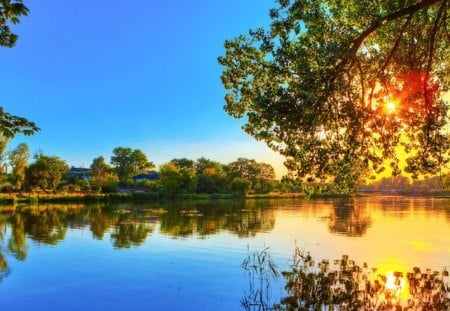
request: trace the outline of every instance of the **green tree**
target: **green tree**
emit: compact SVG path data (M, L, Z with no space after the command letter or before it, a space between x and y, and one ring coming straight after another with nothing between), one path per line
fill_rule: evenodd
M173 159L169 162L180 168L184 168L194 170L195 168L195 162L192 160L185 158L180 158L176 159Z
M26 6L19 0L14 1L8 0L0 0L0 46L9 47L14 47L18 37L15 33L11 32L10 25L19 23L22 16L27 16L28 10ZM0 107L0 134L8 139L14 137L16 133L21 133L25 135L31 135L37 131L39 131L39 129L34 122L31 122L24 118L10 114L4 111L3 107Z
M218 162L214 161L201 157L195 162L196 178L196 193L211 193L218 192L224 189L226 185L226 175L223 169L223 165Z
M153 163L148 161L147 157L142 151L138 149L134 150L130 148L126 147L118 147L113 150L113 155L111 158L111 162L119 178L120 182L125 183L129 182L131 179L131 177L137 174L146 172L150 169L154 167Z
M279 7L270 11L271 24L268 29L251 30L248 36L241 36L225 42L226 55L218 59L223 66L222 83L227 90L225 111L233 117L246 119L244 130L257 139L265 141L269 146L286 157L287 168L305 180L334 180L338 192L347 193L354 191L356 182L368 172L379 172L388 162L394 175L400 173L397 147L403 147L408 155L405 170L415 176L419 174L434 174L448 161L449 139L446 129L448 122L447 106L442 95L449 90L450 42L448 27L449 0L374 1L370 0L277 0Z
M235 161L228 164L225 168L226 174L227 172L227 177L230 182L236 179L240 179L245 180L249 182L249 188L253 191L257 193L266 193L270 192L273 188L274 183L275 175L273 167L269 164L256 162L255 160L251 159L244 158L240 158Z
M105 162L104 156L100 156L94 159L90 167L90 172L92 179L91 183L93 188L100 192L110 183L114 181L117 181L117 177L115 175L111 166Z
M251 182L249 180L237 177L230 182L230 187L233 192L240 195L245 196L245 195L249 190L251 186Z
M0 173L4 173L6 170L4 167L5 156L5 152L9 142L9 138L2 135L0 135Z
M63 178L67 173L69 168L66 162L58 157L54 156L48 156L41 154L37 154L35 157L35 162L29 165L30 166L26 169L25 178L26 184L31 188L39 188L45 192L49 192L47 191L50 190L55 194L57 188L61 182Z
M184 193L192 193L195 188L195 175L193 170L185 167L177 167L174 163L170 162L165 164L160 167L160 185L162 188L168 195L173 196Z
M29 148L27 144L21 142L16 148L9 152L8 159L9 157L9 163L12 168L12 180L16 190L21 191L23 182L25 179L25 173L30 155L29 152Z

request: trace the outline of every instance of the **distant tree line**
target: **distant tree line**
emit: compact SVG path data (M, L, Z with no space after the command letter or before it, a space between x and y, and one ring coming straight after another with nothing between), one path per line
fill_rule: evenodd
M333 183L322 183L304 182L288 174L276 181L274 168L269 164L245 158L239 158L231 163L225 164L203 157L196 160L177 158L163 164L156 171L154 163L148 160L147 156L142 150L125 147L118 147L113 150L109 163L103 156L94 158L89 168L70 168L66 161L56 156L47 155L40 151L31 156L28 145L23 143L6 152L8 140L0 140L0 188L5 192L11 193L18 192L55 194L56 193L87 193L142 192L152 192L171 197L186 194L266 194L272 192L296 193L301 192L307 195L319 195L333 193ZM450 189L450 174L441 176L434 176L423 179L411 179L401 175L382 178L358 185L358 190L377 191L429 192Z
M407 193L420 193L433 192L447 190L450 188L450 173L442 176L432 176L421 179L411 179L403 175L384 177L378 180L373 181L369 183L360 184L358 187L360 190L379 191L399 191Z
M149 161L146 155L142 150L125 147L118 147L113 150L111 158L109 162L102 156L94 158L89 168L82 169L70 168L66 161L56 156L47 155L40 151L31 157L28 144L21 144L9 151L5 152L7 141L1 146L0 175L0 183L4 192L20 192L67 193L83 192L88 193L110 193L125 189L127 191L149 191L171 196L194 193L204 194L225 193L232 193L242 195L247 193L264 194L275 190L280 191L284 190L283 182L276 181L274 168L269 164L245 158L240 158L230 163L225 164L202 157L196 160L184 158L173 159L169 162L161 165L157 171L153 162Z

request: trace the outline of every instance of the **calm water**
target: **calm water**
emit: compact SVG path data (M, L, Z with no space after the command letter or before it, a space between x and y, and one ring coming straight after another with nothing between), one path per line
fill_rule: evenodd
M248 287L247 277L239 266L250 250L260 250L267 246L281 269L285 268L295 246L300 246L317 258L337 259L346 254L359 263L365 262L383 272L393 270L409 271L415 266L440 270L445 266L450 267L450 199L383 197L372 197L349 200L319 201L263 201L167 204L104 206L57 205L34 207L22 207L0 213L0 310L124 310L138 308L142 310L241 310L240 301Z

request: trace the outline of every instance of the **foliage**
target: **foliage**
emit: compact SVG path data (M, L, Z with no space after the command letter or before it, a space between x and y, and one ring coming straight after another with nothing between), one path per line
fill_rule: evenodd
M136 183L136 186L143 187L148 191L154 192L158 192L160 188L160 184L159 180L143 180L141 181Z
M282 177L280 183L280 191L283 192L288 192L292 193L293 192L301 192L302 189L301 184L297 179L287 175L286 175Z
M18 36L10 31L10 24L18 24L21 16L28 16L28 11L27 7L23 4L21 0L1 0L0 3L0 46L10 47L14 46L17 40Z
M23 143L17 146L16 148L9 152L8 159L9 157L9 163L12 168L12 179L16 189L20 191L22 187L22 184L25 179L25 173L30 155L29 152L29 148L27 144Z
M218 174L222 174L223 172L223 166L221 163L208 159L204 157L200 157L202 158L197 159L195 163L195 167L196 173L197 175L204 174L213 175Z
M2 107L0 107L0 133L4 136L8 138L13 138L16 134L20 133L29 136L40 130L34 122L29 121L25 118L13 115L4 111Z
M113 171L112 167L106 163L103 155L93 159L93 161L90 167L90 174L92 178L92 188L99 192L104 191L108 184L112 182L117 181L117 178Z
M251 184L251 182L247 180L242 178L236 177L230 183L230 187L233 192L242 196L245 196L248 191L249 191Z
M160 185L165 193L171 196L173 196L184 193L192 193L195 188L195 179L194 170L187 167L177 167L174 163L170 162L165 164L160 167Z
M5 152L9 142L9 138L2 135L0 135L0 171L3 171L3 166L5 158Z
M26 178L25 179L27 186L31 188L39 188L45 192L49 190L56 192L56 190L65 175L66 175L69 168L66 162L58 157L54 156L48 156L41 154L35 155L35 162L29 165L25 173Z
M449 138L446 132L448 121L447 106L443 100L443 94L449 89L450 73L448 17L450 6L448 0L397 1L345 0L322 0L318 1L278 0L279 7L270 11L271 23L270 28L250 30L249 35L225 41L225 55L218 60L223 67L222 82L227 91L225 111L233 117L246 119L244 130L258 140L262 140L286 157L286 164L289 170L305 180L333 180L337 186L336 190L342 193L353 192L359 179L369 172L381 172L387 162L395 175L400 172L397 150L401 145L408 154L405 171L416 177L420 174L436 174L448 160Z
M102 187L101 191L104 193L116 193L118 189L119 186L118 181L116 177L112 176L112 177L106 179L105 182L102 186Z
M218 162L207 159L203 157L198 159L195 163L196 175L196 192L199 193L210 193L208 194L219 192L224 190L226 186L226 175L223 169L223 165Z
M250 293L245 295L243 306L248 310L445 310L450 306L448 276L448 270L431 272L428 268L426 274L416 267L404 277L404 273L396 272L386 275L376 274L377 268L370 269L364 262L363 266L359 266L345 255L339 260L323 260L317 264L310 255L296 247L289 270L281 273L285 281L285 297L281 298L280 304L272 304L270 297L270 280L266 275L277 275L278 271L269 269L265 260L253 260L252 270L258 280L262 278L263 282L255 282L255 276L249 273L250 285ZM407 282L410 296L408 300L402 301L400 294L404 287L405 280ZM263 259L269 256L264 249ZM259 257L259 253L255 252L252 257ZM244 266L244 270L248 271L248 267ZM243 263L250 262L248 258Z
M205 193L209 194L217 192L220 188L220 187L216 182L214 175L204 174L200 174L196 176L196 193Z
M225 166L225 171L227 175L227 178L231 181L231 185L236 185L240 183L239 180L246 180L249 184L249 189L256 193L266 193L270 192L273 188L273 184L275 176L273 167L269 164L258 162L252 159L243 158L239 158Z
M194 170L196 165L194 161L186 158L180 158L176 159L173 159L169 162L179 168L184 168L192 170Z
M150 169L154 167L153 163L148 161L147 157L141 150L137 149L134 150L130 148L126 147L118 147L113 150L113 155L111 158L111 162L119 178L119 182L125 183L130 181L132 176L137 175L135 174L143 173Z
M13 24L18 24L20 21L20 17L28 15L28 10L21 0L0 0L0 46L8 47L10 48L14 46L18 38L18 37L15 33L11 32L10 25ZM25 135L31 135L40 130L34 122L29 121L25 118L13 115L4 111L3 107L0 107L0 134L5 137L10 138L14 137L17 133L21 133Z

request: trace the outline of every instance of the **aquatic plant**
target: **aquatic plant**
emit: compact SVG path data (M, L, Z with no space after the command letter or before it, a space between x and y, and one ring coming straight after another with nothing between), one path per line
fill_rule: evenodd
M268 248L263 249L265 250L250 252L241 265L241 268L244 269L249 279L249 292L245 294L241 302L243 308L248 311L261 311L272 310L272 302L271 291L272 281L279 278L279 273L277 267L272 259Z
M268 267L267 260L271 258L267 248L263 251L250 254L244 261L243 268L249 272L250 292L245 294L242 305L245 310L406 310L450 310L450 296L449 273L445 268L440 272L428 269L424 272L416 267L410 272L405 275L401 272L392 272L385 275L377 273L377 269L371 268L365 263L361 266L358 265L345 254L341 259L332 261L323 260L316 264L311 255L296 247L288 270L281 273L285 282L285 293L278 304L270 303L270 276L278 276L278 271L271 271L276 267L272 264ZM402 295L406 291L406 296Z

